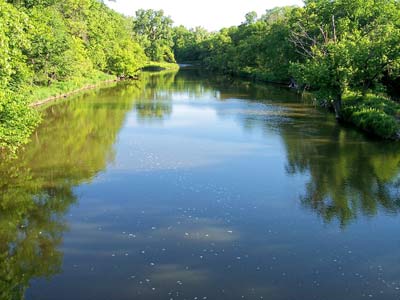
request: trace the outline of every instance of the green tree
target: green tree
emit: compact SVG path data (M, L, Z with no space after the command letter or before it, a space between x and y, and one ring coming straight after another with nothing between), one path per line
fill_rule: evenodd
M173 30L172 26L173 22L171 18L167 16L165 16L162 10L157 11L155 10L144 10L142 9L137 11L133 23L133 30L138 40L145 50L146 55L153 61L157 61L176 62L172 52L173 42Z
M203 46L205 41L209 38L210 34L207 30L201 27L197 27L193 29L188 29L183 26L174 27L173 33L173 37L174 45L173 50L176 60L180 62L185 61L200 61L205 50Z
M26 33L29 27L28 16L11 5L1 0L0 1L0 157L5 150L10 150L15 151L17 147L26 142L37 123L39 119L38 114L27 107L27 100L19 94L25 87L25 85L31 83L32 71L26 63L26 57L24 53L30 48L30 42Z
M254 12L249 13L245 16L246 21L240 25L229 28L225 28L216 33L203 35L204 39L196 40L193 32L180 27L176 29L176 42L175 52L177 57L186 59L189 57L195 60L200 60L208 69L219 72L232 75L239 75L267 81L285 82L289 82L290 78L289 71L290 62L298 59L298 54L296 53L294 45L290 42L290 30L289 17L294 7L285 7L268 10L259 20Z
M245 23L243 23L247 25L254 24L257 20L258 16L256 12L254 11L250 12L245 15Z
M304 8L300 8L293 14L292 23L292 41L303 56L305 61L293 64L293 71L297 79L317 91L321 97L333 104L337 118L341 118L342 97L345 91L350 87L360 90L365 94L367 90L379 81L385 73L399 66L400 53L399 43L400 39L399 28L399 3L395 0L361 1L339 0L335 1L323 0L308 0Z
M29 64L35 73L34 82L39 85L49 85L55 81L67 80L72 77L77 77L86 75L91 72L92 68L91 62L88 58L82 42L78 39L70 35L67 25L60 12L54 7L35 7L29 10L30 21L32 26L29 32L30 35L31 47L27 54Z

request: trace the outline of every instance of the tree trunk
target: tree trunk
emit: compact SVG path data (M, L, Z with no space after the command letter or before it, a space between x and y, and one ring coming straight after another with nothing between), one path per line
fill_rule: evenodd
M342 95L343 94L339 93L335 96L337 97L334 99L333 105L335 113L335 116L337 121L341 121L342 119Z
M365 98L369 89L371 86L371 81L367 80L366 80L363 85L362 92L362 98Z

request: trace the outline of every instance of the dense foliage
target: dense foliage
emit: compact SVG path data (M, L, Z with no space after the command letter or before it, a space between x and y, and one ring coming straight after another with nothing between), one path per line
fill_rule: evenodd
M294 64L293 69L298 79L314 88L325 98L333 103L337 116L341 118L341 103L343 95L350 89L359 92L364 96L372 88L379 88L380 81L386 72L397 73L400 66L400 2L395 0L361 1L339 0L335 1L309 1L305 7L297 12L293 18L295 22L292 36L295 44L305 58L305 62Z
M54 92L65 92L104 79L134 76L148 61L145 51L153 59L160 61L175 61L171 49L172 45L171 22L168 18L161 17L161 23L151 24L157 32L163 32L155 40L149 37L150 46L143 47L139 45L144 41L144 33L138 29L141 21L144 27L146 21L125 17L108 8L102 1L92 0L8 0L0 0L0 152L14 151L22 144L26 142L39 120L38 113L27 108L29 101L36 100L38 96L44 96ZM159 16L163 12L141 11L137 16L152 14ZM162 54L158 53L161 46ZM158 22L158 17L153 19Z
M145 50L147 56L153 61L175 63L174 53L172 52L173 40L172 34L173 30L172 26L173 22L171 18L164 15L162 10L157 11L153 10L145 10L141 9L136 12L136 16L133 22L133 30L135 35L142 46Z
M200 27L191 31L181 27L175 28L175 53L178 61L199 61L210 70L233 75L243 75L250 76L254 78L272 81L286 81L290 79L289 68L291 61L297 61L299 56L296 52L295 46L289 41L290 31L289 16L295 7L282 7L269 10L262 16L258 19L255 12L248 13L245 20L241 25L223 29L219 32L211 33L204 32Z
M204 34L202 40L196 36L196 32L177 28L175 32L175 51L178 61L198 61L209 69L226 74L244 76L266 81L284 82L311 89L320 101L333 109L337 118L352 122L361 128L386 138L393 137L399 129L396 119L398 111L390 113L376 108L373 101L367 101L369 93L381 94L387 90L392 91L399 87L400 57L400 1L396 0L306 0L304 7L285 7L268 10L260 18L253 12L247 14L244 21L241 25L223 29L217 33ZM347 103L353 108L342 109L342 99L349 93L357 93L359 101ZM381 96L373 98L380 103Z

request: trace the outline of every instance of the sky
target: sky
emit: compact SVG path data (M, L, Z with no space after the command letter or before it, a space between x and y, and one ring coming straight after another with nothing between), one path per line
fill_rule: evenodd
M183 25L188 28L193 28L197 26L201 26L211 31L215 31L222 28L240 24L244 21L244 17L247 12L256 11L260 16L264 13L266 9L270 9L277 6L294 5L302 5L302 0L117 0L111 1L105 0L104 2L117 11L126 15L133 16L138 9L149 9L164 10L165 14L171 17L174 21L174 25Z

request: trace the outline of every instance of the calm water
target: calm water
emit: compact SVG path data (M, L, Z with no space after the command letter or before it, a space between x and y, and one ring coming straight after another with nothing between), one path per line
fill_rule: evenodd
M228 299L326 300L335 299L400 299L400 144L369 140L357 131L337 126L331 116L317 110L296 94L285 89L199 76L193 71L182 71L178 74L169 73L144 76L141 81L105 87L48 107L44 112L45 120L17 161L0 163L0 300L29 300Z

